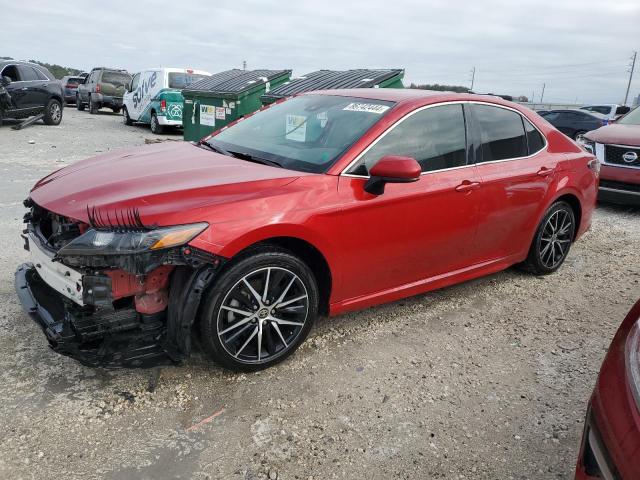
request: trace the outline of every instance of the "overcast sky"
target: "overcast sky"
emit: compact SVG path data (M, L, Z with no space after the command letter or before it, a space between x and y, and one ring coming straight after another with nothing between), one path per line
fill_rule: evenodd
M240 66L245 59L249 68L293 69L295 75L319 69L378 68L405 68L405 82L470 85L472 66L476 67L474 91L540 97L543 83L547 83L543 99L555 102L622 102L627 87L629 58L634 50L640 50L640 0L480 0L469 2L450 0L405 1L297 0L262 1L254 0L176 1L172 2L85 0L78 2L23 0L0 0L2 23L0 30L0 56L38 60L87 70L95 66L114 66L134 71L153 66L186 66L215 72ZM640 65L637 65L629 99L640 94Z

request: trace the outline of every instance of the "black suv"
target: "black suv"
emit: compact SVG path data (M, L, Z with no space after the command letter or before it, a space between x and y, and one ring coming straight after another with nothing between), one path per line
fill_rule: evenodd
M103 67L93 69L83 83L78 86L76 96L76 106L78 110L84 110L86 105L88 105L90 113L96 113L100 108L105 107L111 108L115 113L119 113L123 103L123 96L125 91L125 87L131 80L131 76L126 70L103 68Z
M62 121L63 107L63 96L62 87L58 80L43 66L23 61L7 60L0 60L0 125L5 118L23 119L40 113L44 114L44 122L48 125L57 125Z

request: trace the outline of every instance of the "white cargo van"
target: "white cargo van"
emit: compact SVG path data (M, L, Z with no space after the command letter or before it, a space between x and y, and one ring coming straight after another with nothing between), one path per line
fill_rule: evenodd
M211 75L207 72L198 70L175 68L154 68L142 71L134 75L131 81L126 87L126 91L123 98L123 122L129 126L135 122L149 124L152 132L159 135L165 126L182 127L183 96L180 91L191 84Z

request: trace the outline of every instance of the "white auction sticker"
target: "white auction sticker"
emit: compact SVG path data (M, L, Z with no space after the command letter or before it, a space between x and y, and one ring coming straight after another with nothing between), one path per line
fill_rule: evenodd
M304 142L306 138L306 116L288 114L286 117L285 132L285 139L300 142Z
M366 112L370 113L381 114L388 110L390 107L385 105L365 103L357 103L355 102L350 104L343 108L343 110L347 111Z

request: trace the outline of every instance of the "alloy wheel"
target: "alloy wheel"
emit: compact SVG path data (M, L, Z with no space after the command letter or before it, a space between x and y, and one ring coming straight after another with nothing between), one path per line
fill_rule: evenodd
M246 275L228 291L217 313L217 332L219 339L225 350L237 360L244 363L260 364L281 356L291 348L304 326L309 312L309 298L307 290L301 279L288 269L277 267L268 267L256 270Z
M57 103L55 102L51 104L50 111L50 116L51 120L55 123L59 122L61 118L61 106Z
M571 244L573 233L573 220L569 213L565 210L556 210L548 219L544 227L540 240L539 252L540 260L545 267L552 269L561 264L568 252Z

